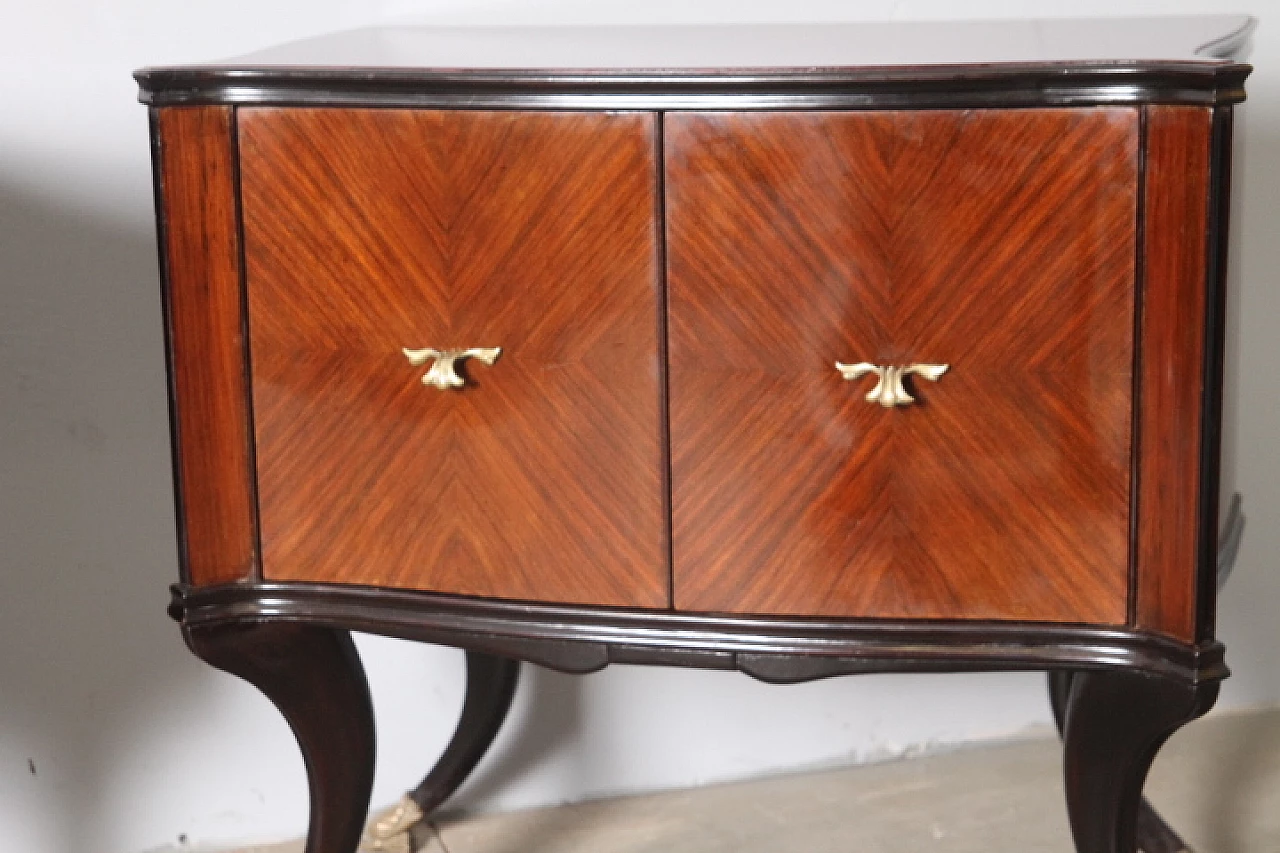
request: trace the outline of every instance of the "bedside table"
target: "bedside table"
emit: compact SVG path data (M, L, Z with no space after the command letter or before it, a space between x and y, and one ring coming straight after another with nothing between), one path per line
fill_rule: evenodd
M170 609L196 655L257 685L287 716L305 755L313 801L308 853L351 853L358 841L372 784L374 735L369 694L349 629L466 648L469 691L455 741L403 810L374 828L374 845L406 844L404 831L457 787L491 742L512 699L520 659L579 674L622 662L733 669L779 684L860 672L1046 669L1064 734L1068 810L1080 853L1132 853L1140 814L1147 853L1161 829L1140 796L1148 766L1167 735L1211 707L1226 671L1213 623L1219 542L1239 541L1240 512L1219 513L1227 206L1233 105L1242 100L1249 18L751 27L367 30L302 42L226 64L146 69L137 75L152 116L182 570Z

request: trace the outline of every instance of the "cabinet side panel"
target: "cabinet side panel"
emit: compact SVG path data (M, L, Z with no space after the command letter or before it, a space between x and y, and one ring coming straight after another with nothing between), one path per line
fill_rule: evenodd
M1195 610L1205 318L1206 233L1208 216L1212 111L1201 107L1151 107L1148 114L1144 242L1146 277L1141 328L1141 393L1138 442L1138 480L1136 626L1192 642L1195 634Z
M158 113L159 167L165 227L164 240L172 392L175 398L174 436L186 575L190 583L205 586L249 577L256 563L242 304L236 207L232 109L223 107L165 108Z
M1215 109L1213 164L1214 199L1211 214L1213 221L1209 236L1210 268L1210 305L1217 315L1206 358L1206 376L1218 379L1217 387L1206 389L1206 430L1216 429L1218 434L1209 436L1202 451L1202 469L1213 476L1213 481L1202 483L1200 561L1197 609L1197 640L1210 639L1216 635L1217 587L1234 566L1244 522L1237 492L1240 361L1240 300L1232 294L1238 290L1238 270L1228 265L1228 257L1238 257L1237 232L1230 229L1230 221L1238 221L1240 194L1233 194L1232 162L1238 149L1234 109L1228 106ZM1206 519L1216 519L1216 524L1205 525Z

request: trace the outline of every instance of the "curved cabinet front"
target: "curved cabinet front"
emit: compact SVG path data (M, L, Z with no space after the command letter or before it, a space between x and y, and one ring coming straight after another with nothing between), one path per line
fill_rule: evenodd
M561 112L245 107L220 114L224 181L208 186L235 197L242 240L246 370L205 359L187 327L218 319L231 347L238 298L220 315L200 289L197 263L172 263L191 218L174 220L170 242L180 447L204 436L196 373L249 381L254 534L218 572L205 571L204 528L189 522L206 479L191 460L242 472L216 454L182 453L191 578L338 583L518 600L724 613L875 619L977 619L1148 627L1185 637L1190 629L1148 617L1156 590L1189 602L1195 568L1188 555L1153 551L1151 519L1194 507L1195 484L1150 448L1194 464L1199 445L1168 424L1197 422L1199 348L1161 348L1199 285L1209 110L1135 107L809 112ZM197 111L165 110L164 168L179 177L186 119ZM1173 276L1155 240L1185 242L1188 273ZM1170 186L1203 203L1173 218ZM231 254L217 292L233 297ZM1171 110L1189 131L1169 142ZM184 199L176 176L165 185L170 201ZM1188 397L1175 407L1165 385Z

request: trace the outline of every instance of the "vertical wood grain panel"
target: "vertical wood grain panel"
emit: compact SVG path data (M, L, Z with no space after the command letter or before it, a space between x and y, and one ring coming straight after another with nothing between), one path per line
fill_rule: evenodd
M1207 235L1212 109L1202 107L1148 107L1144 240L1146 272L1140 339L1141 353L1135 613L1136 625L1189 642L1195 638L1195 595L1199 525L1200 460L1204 379Z
M210 585L249 577L255 567L255 530L236 210L232 109L225 107L163 108L158 116L160 177L162 190L171 383L174 397L180 519L187 579L195 585Z

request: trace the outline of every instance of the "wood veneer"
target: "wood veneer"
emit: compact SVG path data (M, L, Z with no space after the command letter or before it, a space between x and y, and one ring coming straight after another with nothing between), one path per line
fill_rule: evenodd
M257 564L250 435L236 205L233 114L228 106L162 109L157 117L159 183L163 217L165 287L181 549L187 580L198 585L217 584L251 577Z
M893 618L987 618L1123 624L1126 620L1138 114L1134 109L1080 110L671 114L666 121L674 580L675 605L687 610ZM835 362L949 363L941 381L916 383L919 405L888 410L863 400L874 379L846 383L833 367Z
M1212 111L1206 108L1154 106L1147 108L1147 142L1145 220L1145 286L1141 328L1141 373L1138 454L1138 508L1136 528L1136 625L1191 642L1195 636L1197 548L1203 533L1199 511L1203 376L1205 346L1207 245Z
M490 113L393 110L243 109L239 123L264 575L268 578L411 588L518 599L657 607L669 604L661 421L655 119L649 114ZM400 348L496 347L504 352L491 368L467 362L468 387L446 391L424 386Z

